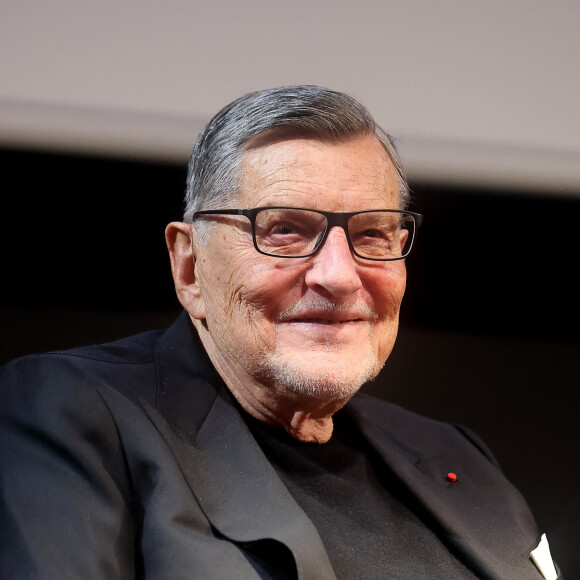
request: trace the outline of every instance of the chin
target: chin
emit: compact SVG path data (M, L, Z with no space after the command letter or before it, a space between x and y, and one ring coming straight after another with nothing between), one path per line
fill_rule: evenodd
M349 399L367 382L375 377L382 367L376 355L369 353L358 358L356 363L350 364L344 361L352 358L341 356L337 352L335 357L328 353L322 353L317 356L310 353L301 357L295 357L285 356L280 353L276 353L261 362L260 367L262 377L286 388L295 393L318 399L326 399L330 400Z

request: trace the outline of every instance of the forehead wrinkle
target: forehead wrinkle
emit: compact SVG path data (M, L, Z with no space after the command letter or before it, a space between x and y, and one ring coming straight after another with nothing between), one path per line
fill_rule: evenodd
M294 166L287 166L282 169L273 169L262 175L255 171L253 175L246 175L242 182L241 193L251 197L256 206L265 205L276 205L279 198L283 199L288 196L303 195L312 196L315 202L317 194L324 192L331 191L336 199L342 201L349 195L356 194L360 200L366 197L374 198L378 195L387 198L396 193L384 172L376 171L367 177L359 175L347 180L334 178L338 172L330 171L323 175L300 175L301 171L294 172Z
M337 144L321 142L314 140L303 143L293 141L293 147L288 147L278 143L269 143L246 152L242 161L239 197L247 199L241 205L248 206L272 205L283 204L316 207L316 195L332 193L335 201L345 203L346 198L355 194L358 200L366 198L377 208L377 198L383 198L388 205L392 205L391 197L399 194L395 170L386 152L380 144L374 151L351 149L346 151ZM307 205L297 200L284 201L285 196L292 198L296 195L315 198Z
M257 168L254 164L244 162L242 166L239 195L239 199L245 198L253 202L249 204L245 203L249 208L250 205L257 206L263 205L260 201L265 197L267 198L269 193L274 192L278 194L283 191L292 190L295 185L295 181L292 173L297 165L296 163L286 166L282 172L279 167L270 166L267 164Z

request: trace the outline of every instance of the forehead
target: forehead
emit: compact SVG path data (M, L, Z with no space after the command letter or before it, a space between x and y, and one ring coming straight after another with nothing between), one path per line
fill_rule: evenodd
M301 137L284 138L266 142L262 139L248 144L243 158L238 202L240 207L256 207L270 205L284 205L315 208L330 211L356 211L362 209L398 208L399 189L396 171L386 151L375 135L340 141L332 141Z

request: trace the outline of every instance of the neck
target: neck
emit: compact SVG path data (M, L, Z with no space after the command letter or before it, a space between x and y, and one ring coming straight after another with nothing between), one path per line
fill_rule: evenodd
M334 399L328 400L299 394L278 383L266 384L252 377L238 365L226 360L217 347L206 327L198 320L192 319L209 358L231 392L243 409L255 418L267 424L282 427L294 438L303 442L326 443L332 435L333 429L332 415L346 404L349 398Z

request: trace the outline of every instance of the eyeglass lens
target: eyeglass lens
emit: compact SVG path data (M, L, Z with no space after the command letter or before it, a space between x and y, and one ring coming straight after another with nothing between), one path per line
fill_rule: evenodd
M264 209L256 215L255 224L256 243L261 252L277 256L305 256L314 252L328 225L326 216L315 211L287 208ZM363 257L378 259L390 259L404 257L410 248L413 231L414 219L411 215L397 212L379 211L356 214L348 220L348 234L356 253Z

